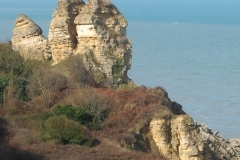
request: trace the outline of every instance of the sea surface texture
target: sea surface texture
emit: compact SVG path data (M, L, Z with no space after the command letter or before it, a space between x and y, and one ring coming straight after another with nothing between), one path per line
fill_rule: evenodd
M226 138L240 138L240 9L240 1L234 0L180 0L150 0L146 1L134 0L112 0L129 22L128 35L133 44L133 61L132 68L129 72L129 76L138 85L144 85L148 87L153 87L160 86L166 89L172 101L175 101L183 105L183 109L199 123L204 123L214 131L216 130L220 131L220 135ZM0 41L10 40L14 21L20 13L24 13L36 22L43 30L46 37L48 34L48 29L52 14L56 6L57 1L42 0L41 3L28 0L22 0L21 3L14 0L1 2L0 11Z

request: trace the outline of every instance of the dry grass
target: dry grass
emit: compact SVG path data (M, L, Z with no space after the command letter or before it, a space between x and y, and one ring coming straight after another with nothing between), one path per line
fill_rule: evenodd
M62 98L57 100L57 104L71 104L77 106L81 106L90 103L94 103L97 105L92 105L94 109L107 115L106 119L102 125L102 129L100 130L91 132L92 136L101 143L91 148L73 145L60 145L50 144L46 142L41 142L38 138L37 134L43 122L42 118L47 115L49 109L43 107L41 111L44 114L40 115L35 113L35 116L31 116L34 112L25 112L21 113L22 117L15 115L16 119L12 117L8 119L13 125L8 126L8 134L9 140L4 146L8 146L4 152L0 152L0 155L8 159L10 154L13 157L20 157L20 159L26 157L29 159L40 159L44 157L46 159L66 159L73 160L77 159L86 160L92 159L97 160L114 159L119 160L134 159L147 159L151 160L158 159L165 159L159 155L133 150L132 145L135 141L135 137L128 131L140 130L152 117L156 112L160 113L169 109L161 104L163 97L155 93L155 89L149 89L143 86L132 89L118 90L103 88L82 87L69 89L62 91ZM41 107L34 107L39 109L40 112ZM6 137L6 132L4 132Z
M95 147L91 148L73 145L59 145L42 143L34 145L32 146L27 149L33 153L39 153L37 154L33 154L37 160L37 155L45 155L41 157L45 159L58 160L89 160L107 160L105 159L112 160L162 160L166 160L161 156L135 151L127 151L117 146L103 142L99 145Z
M13 128L9 127L9 132L11 132L9 141L4 145L0 146L0 154L1 160L26 160L24 159L31 160L40 160L44 159L48 160L80 160L78 159L85 160L107 160L105 159L114 160L146 160L146 159L151 160L165 160L165 158L159 155L149 154L151 153L146 153L138 151L132 151L121 148L119 144L111 140L107 140L101 139L100 144L98 144L94 147L90 148L77 145L56 145L56 144L37 141L33 135L35 135L28 130L20 128ZM120 137L120 139L125 138L132 138L125 135L124 137Z

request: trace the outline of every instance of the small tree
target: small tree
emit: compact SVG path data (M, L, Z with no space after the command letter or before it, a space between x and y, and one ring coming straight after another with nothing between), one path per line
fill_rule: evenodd
M41 138L44 140L48 141L52 141L59 144L75 144L82 145L91 146L91 139L90 132L86 131L88 130L82 126L78 123L71 120L68 120L66 117L62 116L54 116L47 119L44 124L43 127L41 134Z

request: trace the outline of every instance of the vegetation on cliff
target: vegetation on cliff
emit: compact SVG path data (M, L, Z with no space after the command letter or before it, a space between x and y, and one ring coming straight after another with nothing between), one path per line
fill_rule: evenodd
M103 84L96 83L91 73L87 71L82 63L82 57L77 57L71 58L51 68L49 61L43 62L35 60L28 60L24 61L20 55L11 49L11 44L1 43L0 46L0 112L0 144L1 148L0 155L2 159L42 159L43 157L48 159L73 159L77 157L83 159L164 159L159 153L153 153L147 144L152 142L144 142L140 143L137 138L143 141L148 141L147 139L136 134L151 117L155 111L164 112L171 112L167 107L171 103L164 90L160 88L152 89L148 89L144 86L140 87L130 87L124 86L123 89L113 89ZM156 91L163 93L161 97L156 92ZM117 73L118 68L116 68L116 77ZM64 156L62 153L64 149Z
M240 140L226 140L220 137L205 125L199 125L194 123L192 118L182 111L182 106L175 102L171 102L166 91L160 87L152 88L148 88L144 86L136 86L132 83L127 85L122 85L115 89L116 86L108 85L104 80L100 83L95 81L94 77L96 73L90 72L86 69L81 56L74 56L52 67L50 61L25 60L17 53L12 50L10 43L0 43L0 155L1 159L71 159L145 159L164 159L163 157L186 160L198 157L199 159L204 160L217 159L215 160L225 159L234 160L240 156L239 152L240 144ZM114 70L115 76L118 77L118 73L121 69L122 62L120 58L116 63Z

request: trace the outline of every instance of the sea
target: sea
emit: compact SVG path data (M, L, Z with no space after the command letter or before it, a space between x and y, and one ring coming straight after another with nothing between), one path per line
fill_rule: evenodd
M219 131L220 136L227 138L240 138L240 9L240 0L131 0L111 0L126 18L129 22L128 29L128 37L131 41L133 45L133 54L132 67L128 74L131 79L138 85L144 85L151 88L158 86L163 87L168 93L171 100L179 103L183 106L183 110L192 117L199 124L203 123L214 131ZM56 8L57 0L44 0L40 1L24 0L19 1L13 0L0 0L0 41L7 41L11 39L14 22L17 17L20 13L24 13L38 24L43 30L45 36L48 36L48 31L53 12Z

